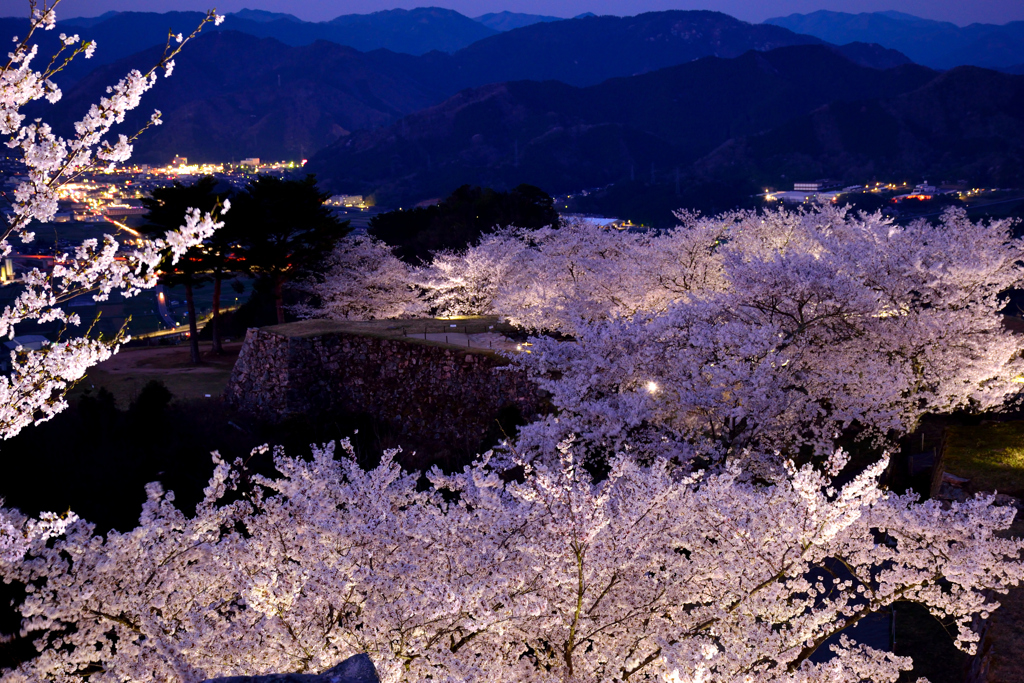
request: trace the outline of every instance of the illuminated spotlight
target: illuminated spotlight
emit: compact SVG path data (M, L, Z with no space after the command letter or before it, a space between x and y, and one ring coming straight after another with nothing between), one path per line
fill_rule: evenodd
M659 388L658 384L653 381L648 381L645 386L646 390L650 393L653 394L657 392Z

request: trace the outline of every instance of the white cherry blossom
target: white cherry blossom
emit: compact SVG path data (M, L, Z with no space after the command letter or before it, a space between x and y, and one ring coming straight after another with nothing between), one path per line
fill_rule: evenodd
M375 470L361 471L349 446L315 448L311 459L275 455L279 478L257 477L215 457L215 473L194 516L176 508L173 494L151 484L138 529L99 537L86 521L49 519L45 531L25 533L31 522L8 510L0 521L0 541L16 531L25 558L0 557L2 577L31 586L21 606L25 630L36 633L39 657L4 675L4 681L73 680L89 671L92 680L194 683L213 676L322 671L354 653L369 653L384 681L744 681L894 681L912 662L844 639L824 644L852 624L901 600L923 602L935 615L955 621L957 645L972 653L978 639L971 620L998 607L997 597L1024 577L1020 556L1024 542L1002 537L1014 514L982 497L944 509L878 488L884 460L840 487L831 478L847 461L840 451L821 469L788 465L788 476L771 485L749 483L735 467L680 479L666 459L642 466L631 456L614 457L606 479L592 480L566 441L546 465L526 466L522 480L506 484L486 458L456 475L428 474L433 486L425 491L415 473L402 472L389 451ZM822 646L836 652L832 661L816 665L808 658Z
M0 334L12 339L16 325L34 320L41 323L57 320L71 326L62 340L40 349L12 352L13 373L0 379L0 437L9 438L27 425L46 420L64 407L63 394L95 364L109 357L127 337L122 334L107 342L73 334L82 321L62 308L72 297L89 294L102 301L116 289L129 297L156 284L156 268L162 251L170 250L176 259L189 247L200 243L220 225L216 216L191 212L181 230L168 232L165 236L125 250L112 236L87 241L72 253L57 255L52 273L35 270L25 275L22 293L0 315ZM62 96L52 77L80 54L89 59L96 43L81 43L79 36L61 35L61 48L44 71L35 71L31 65L39 50L32 42L36 30L52 30L56 20L55 9L60 0L39 4L32 2L32 18L28 34L16 43L6 65L0 66L0 135L7 136L7 147L19 152L27 169L27 179L14 189L13 215L0 236L0 256L10 255L14 238L29 243L34 237L29 225L51 220L57 210L58 187L97 166L112 166L130 158L134 138L120 133L112 143L109 137L113 126L123 122L125 113L139 106L143 94L154 84L157 70L171 64L175 55L208 22L216 21L216 12L210 12L193 34L169 44L160 62L145 74L134 70L110 89L75 126L76 135L68 140L54 134L49 125L39 120L27 122L21 108L42 98L55 103ZM150 125L160 123L158 111Z

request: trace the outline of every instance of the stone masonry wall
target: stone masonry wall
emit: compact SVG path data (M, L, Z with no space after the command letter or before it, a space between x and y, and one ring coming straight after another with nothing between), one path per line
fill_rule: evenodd
M535 416L543 403L537 388L521 371L498 370L509 363L497 355L397 339L338 333L306 338L286 336L258 328L249 330L225 392L228 403L263 420L278 422L294 416L310 416L338 410L353 414L367 414L388 424L413 447L433 447L449 453L476 449L494 427L498 413L513 406L525 419Z

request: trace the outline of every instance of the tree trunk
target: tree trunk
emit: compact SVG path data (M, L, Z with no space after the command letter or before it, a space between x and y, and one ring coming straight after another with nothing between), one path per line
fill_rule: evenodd
M274 293L277 317L277 324L285 324L285 316L283 304L283 291L284 277L280 275L275 277L274 286Z
M220 322L220 303L222 280L222 273L218 270L214 271L213 291L212 314L210 323L212 332L212 353L220 356L223 352L221 339Z
M187 306L189 319L190 334L189 338L190 344L191 362L195 365L201 364L195 306L192 284L190 282L185 284Z

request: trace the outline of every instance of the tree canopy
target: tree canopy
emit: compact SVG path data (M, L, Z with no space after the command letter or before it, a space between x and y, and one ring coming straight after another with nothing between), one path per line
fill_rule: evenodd
M181 225L190 208L197 208L204 212L214 211L230 195L230 188L220 184L216 178L206 176L189 185L176 181L170 186L155 188L148 197L141 200L147 210L146 221L138 230L148 235L158 236ZM204 257L204 245L197 245L188 250L184 257L173 263L168 253L159 265L162 282L170 286L188 283L194 286L203 283L208 279L205 274L207 267Z
M559 217L554 207L552 198L537 187L523 184L507 192L500 192L492 189L463 185L437 205L389 212L374 217L370 223L369 234L393 247L400 258L413 264L430 259L432 252L463 249L498 227L512 226L533 229L559 225Z
M183 223L190 210L198 209L204 212L212 212L221 207L228 198L231 188L221 183L211 176L205 176L189 186L176 181L172 185L154 189L151 196L142 200L144 205L149 211L141 231L152 236L157 236L174 229ZM197 317L193 289L213 279L211 271L222 266L225 252L225 240L229 239L229 230L219 230L208 241L216 240L216 246L206 243L194 246L178 259L170 248L165 251L158 267L162 283L169 286L181 286L185 287L190 332L189 339L192 362L196 364L200 363Z
M371 471L360 468L351 444L316 446L308 458L273 450L275 472L262 476L213 452L213 472L199 505L184 507L159 483L149 483L137 529L104 534L72 512L30 515L0 506L0 582L25 587L11 602L38 655L0 673L5 683L75 680L161 682L324 670L355 653L369 653L385 683L415 680L562 683L588 681L897 682L913 661L851 639L853 625L902 601L915 601L954 626L956 647L975 655L998 597L1024 581L1024 540L1007 536L1017 510L984 493L946 506L880 486L889 457L853 473L846 453L828 447L840 427L870 423L880 439L911 424L924 410L999 409L1022 376L1021 342L1003 326L1001 293L1022 280L1024 241L1012 238L1010 221L970 223L963 211L949 210L937 227L920 220L906 226L829 207L800 213L735 213L709 220L680 213L681 227L664 235L617 233L582 224L551 230L505 229L421 272L394 269L390 252L369 241L358 248L387 307L406 305L396 293L402 272L439 284L437 306L492 308L527 327L567 331L574 341L536 338L518 367L550 394L560 421L542 420L457 474L402 472L391 449ZM110 90L66 142L18 112L32 101L61 96L49 75L28 68L34 51L24 39L0 71L0 125L30 169L15 191L14 219L0 243L53 216L61 177L73 177L96 159L113 164L129 157L131 141L100 142L156 79L135 71ZM179 229L125 251L112 237L87 241L55 262L52 273L29 272L16 299L0 313L0 329L33 320L81 321L61 306L81 294L136 293L155 284L155 271L166 249L179 258L219 228L215 215L190 206ZM276 282L317 265L348 227L327 215L314 182L259 178L243 196L250 269ZM0 378L0 436L6 438L64 408L63 393L117 345L71 334L60 342L18 354L12 376ZM607 452L606 469L592 474L580 458L595 445ZM34 9L32 30L54 27L53 3ZM151 388L145 400L155 413L168 395ZM169 74L176 52L170 42L159 65ZM813 447L817 458L790 458L800 444ZM61 38L72 51L79 37Z
M328 197L317 188L315 176L310 175L301 180L287 180L263 174L247 184L246 190L235 201L233 221L238 225L237 234L243 266L252 274L266 278L273 283L279 324L284 322L283 294L282 289L285 281L301 277L324 262L338 241L350 232L349 221L341 221L323 204Z

